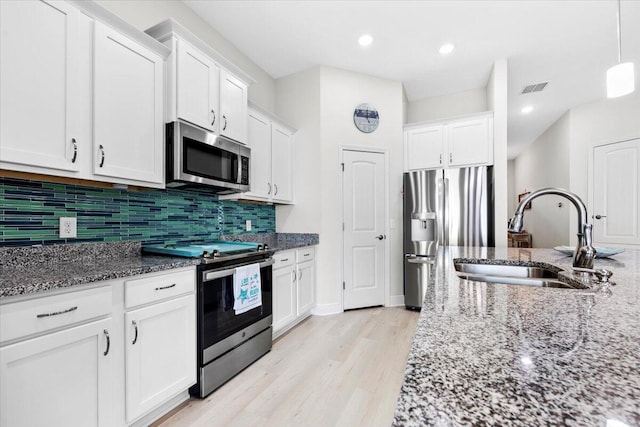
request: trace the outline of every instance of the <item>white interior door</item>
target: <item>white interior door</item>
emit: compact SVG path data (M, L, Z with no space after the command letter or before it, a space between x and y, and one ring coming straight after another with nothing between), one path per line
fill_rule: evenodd
M594 181L593 218L595 243L602 244L640 245L640 194L640 138L629 141L594 147Z
M343 176L344 251L344 309L348 309L384 305L385 249L385 175L385 157L383 153L343 150L344 171Z

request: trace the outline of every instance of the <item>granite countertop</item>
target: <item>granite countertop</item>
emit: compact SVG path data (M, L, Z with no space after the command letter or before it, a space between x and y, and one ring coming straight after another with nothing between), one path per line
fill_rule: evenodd
M0 299L2 303L11 302L10 297L15 297L93 283L101 281L190 266L199 265L201 259L150 255L141 255L141 242L133 241L103 243L83 243L29 247L0 247ZM231 236L222 236L222 239L267 243L273 251L284 250L318 244L318 234L286 233L254 233Z
M450 425L499 425L520 426L543 425L605 426L640 426L640 251L629 250L610 259L596 259L595 267L613 270L611 295L586 289L560 289L486 283L461 280L455 273L452 258L485 258L543 262L564 268L571 267L571 258L550 249L450 248L440 248L434 272L427 289L395 413L393 426Z

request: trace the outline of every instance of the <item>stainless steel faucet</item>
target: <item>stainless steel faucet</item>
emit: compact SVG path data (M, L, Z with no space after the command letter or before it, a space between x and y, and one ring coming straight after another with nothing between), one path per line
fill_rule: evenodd
M544 188L535 191L530 194L520 202L513 217L509 222L509 231L516 233L520 233L523 228L523 221L524 209L526 205L536 198L543 195L556 195L561 196L569 200L576 207L578 215L578 240L573 258L573 268L581 268L592 269L596 252L592 244L592 224L587 224L587 212L586 207L582 200L575 194L560 188Z

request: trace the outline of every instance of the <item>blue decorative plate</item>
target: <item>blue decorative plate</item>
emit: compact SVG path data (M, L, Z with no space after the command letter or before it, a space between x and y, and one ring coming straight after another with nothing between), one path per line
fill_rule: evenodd
M596 251L596 258L603 258L612 256L621 253L625 251L625 249L617 248L598 247L594 247ZM554 249L568 256L572 256L575 250L575 247L567 246L555 246Z

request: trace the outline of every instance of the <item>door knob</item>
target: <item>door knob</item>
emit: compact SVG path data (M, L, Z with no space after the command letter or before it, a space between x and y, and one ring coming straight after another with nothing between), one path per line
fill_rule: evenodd
M382 234L374 237L377 238L375 239L382 240L386 238L386 236Z
M606 218L606 215L595 215L594 218L598 220L604 218Z

